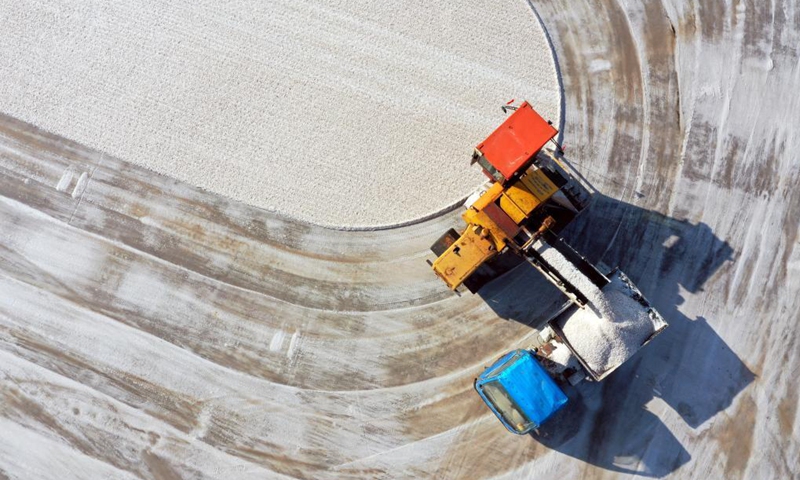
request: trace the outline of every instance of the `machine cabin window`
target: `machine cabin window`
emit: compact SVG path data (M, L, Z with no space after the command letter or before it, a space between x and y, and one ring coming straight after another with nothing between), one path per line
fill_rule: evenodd
M497 411L502 417L503 421L517 431L522 432L529 428L533 422L526 417L502 385L496 381L491 381L482 385L481 388L486 396L491 402Z

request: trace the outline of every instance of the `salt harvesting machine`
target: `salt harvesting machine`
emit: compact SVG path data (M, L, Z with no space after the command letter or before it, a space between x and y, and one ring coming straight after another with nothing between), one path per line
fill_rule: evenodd
M435 272L453 291L463 286L474 293L484 285L508 270L507 257L529 262L566 296L540 325L537 337L530 349L514 350L502 356L476 379L475 388L485 403L512 434L526 434L537 428L569 401L561 386L603 379L666 328L667 324L631 281L617 269L604 273L566 243L559 233L591 204L592 192L559 157L563 152L555 140L557 130L540 116L526 101L518 107L503 107L513 113L475 149L471 163L478 164L489 180L480 190L467 199L462 217L468 226L460 233L451 228L430 248L438 258L430 264Z

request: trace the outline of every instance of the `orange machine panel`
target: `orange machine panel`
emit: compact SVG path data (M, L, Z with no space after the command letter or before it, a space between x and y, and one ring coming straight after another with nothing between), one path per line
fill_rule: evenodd
M527 165L530 159L551 139L557 134L557 130L546 122L526 101L499 127L483 142L476 147L491 165L507 179L511 178L519 169Z

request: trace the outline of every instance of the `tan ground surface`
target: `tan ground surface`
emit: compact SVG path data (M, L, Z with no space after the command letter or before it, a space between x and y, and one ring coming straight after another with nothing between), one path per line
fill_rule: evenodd
M594 259L622 267L671 323L671 328L602 384L585 384L568 391L572 405L538 436L516 437L506 432L472 391L472 381L486 363L532 337L538 301L549 294L536 273L521 269L479 295L455 297L438 284L425 263L429 243L459 218L450 213L413 226L377 232L336 232L295 222L206 193L5 118L0 123L0 465L0 478L422 478L611 478L639 476L689 478L792 478L800 475L800 437L797 333L800 195L798 106L800 10L795 2L746 2L730 9L686 1L638 2L588 1L536 3L556 44L566 94L564 135L568 156L603 194L568 234L571 242Z

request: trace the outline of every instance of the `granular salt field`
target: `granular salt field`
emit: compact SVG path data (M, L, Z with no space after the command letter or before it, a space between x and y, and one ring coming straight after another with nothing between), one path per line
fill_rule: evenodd
M526 99L557 126L560 119L560 92L551 48L531 7L523 2L421 2L255 0L158 2L144 1L74 2L2 2L0 10L0 80L0 111L104 152L211 191L299 220L340 228L385 226L419 220L461 201L484 180L480 173L468 167L472 149L505 117L499 107L512 98Z

